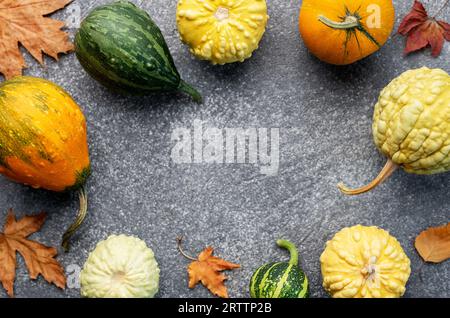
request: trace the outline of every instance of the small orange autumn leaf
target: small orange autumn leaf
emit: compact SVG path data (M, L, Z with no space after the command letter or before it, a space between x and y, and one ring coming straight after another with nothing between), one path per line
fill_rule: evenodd
M450 258L450 222L449 224L437 227L432 227L422 232L418 236L415 241L415 246L417 250L420 255L426 262L439 263L445 260Z
M0 72L8 79L22 74L22 69L26 66L19 49L19 43L23 45L40 64L43 64L43 60L42 51L57 60L59 53L66 53L73 50L73 44L69 41L67 33L60 29L65 26L64 22L58 21L44 16L52 13L64 7L74 0L0 0Z
M45 246L37 242L27 239L28 236L40 230L45 220L46 214L42 213L32 216L25 216L17 222L12 210L9 210L4 227L3 233L0 233L0 281L10 297L14 297L14 285L16 266L16 252L21 254L28 269L30 278L35 279L41 274L47 282L55 284L59 288L65 289L66 280L63 267L54 258L57 254L57 249Z
M181 249L181 237L178 240L178 247L182 255L193 261L188 267L189 281L189 288L193 288L200 282L214 294L223 298L228 298L228 292L224 282L227 278L224 274L220 273L222 271L235 269L240 267L240 265L228 262L213 255L213 247L206 247L199 255L198 260L185 254Z

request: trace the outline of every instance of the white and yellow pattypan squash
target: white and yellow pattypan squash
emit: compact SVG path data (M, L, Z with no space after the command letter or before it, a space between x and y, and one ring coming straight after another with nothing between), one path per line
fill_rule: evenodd
M268 21L267 5L265 0L179 0L177 10L177 22L178 28L182 41L190 47L193 54L200 59L210 61L214 64L222 64L231 63L244 60L250 58L254 50L256 50L263 35Z
M158 292L159 284L159 269L152 250L148 248L145 242L135 237L123 235L112 235L105 240L99 242L94 250L90 254L81 273L81 293L83 297L96 298L152 298Z
M380 228L359 225L348 228L344 228L334 236L332 240L328 241L325 249L320 258L323 281L323 286L332 297L339 298L395 298L404 295L406 284L410 275L410 262L396 238Z

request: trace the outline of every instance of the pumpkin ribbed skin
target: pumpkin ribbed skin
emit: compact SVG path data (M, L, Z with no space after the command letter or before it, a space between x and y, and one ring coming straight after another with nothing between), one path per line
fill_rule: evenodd
M411 271L410 262L396 238L380 228L358 225L352 227L341 229L331 240L326 243L326 247L320 258L323 281L323 286L334 298L394 298L402 296Z
M425 68L407 71L394 80L383 90L375 107L373 125L373 134L375 143L380 150L395 163L409 173L422 174L431 174L445 172L450 170L450 77L445 71L438 69L433 70Z
M60 191L76 189L84 184L90 172L90 165L87 142L87 135L85 118L79 107L67 92L50 81L32 77L20 76L0 84L0 173L13 180L37 188L42 188L54 191Z
M210 61L214 64L222 64L231 63L239 61L241 62L251 57L253 52L257 49L260 41L264 33L268 19L266 0L248 0L244 1L236 0L207 0L203 1L191 0L179 0L177 8L177 22L178 28L182 41L188 45L191 49L191 53L200 59Z
M310 52L323 61L337 65L347 65L362 59L379 50L385 43L391 34L395 21L395 11L392 0L363 0L359 1L349 0L303 0L299 20L300 33ZM353 18L357 26L343 29L341 24L346 21L351 23ZM325 24L326 20L337 23L335 27Z

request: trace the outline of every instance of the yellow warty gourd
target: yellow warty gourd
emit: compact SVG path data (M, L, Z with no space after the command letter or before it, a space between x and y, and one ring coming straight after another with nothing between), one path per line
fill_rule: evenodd
M429 69L424 67L419 69L407 71L394 80L382 91L375 107L372 127L375 144L388 159L387 163L376 179L366 186L358 189L350 189L340 184L341 191L350 195L363 193L369 191L381 183L400 167L408 173L421 174L434 174L450 171L450 76L444 71L440 69Z
M179 0L177 10L177 22L178 28L182 41L190 47L192 54L203 60L208 60L215 64L222 64L231 63L244 60L251 57L253 51L257 49L260 41L264 33L268 19L266 1L264 0L184 0Z
M376 227L358 225L350 228L345 228L336 234L333 239L327 242L325 250L320 258L323 281L323 286L334 298L395 298L403 295L410 273L410 261L397 240L387 232Z

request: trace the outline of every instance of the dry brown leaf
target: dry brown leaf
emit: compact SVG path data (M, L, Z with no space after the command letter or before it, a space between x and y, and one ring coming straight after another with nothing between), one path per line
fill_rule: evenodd
M21 254L28 269L29 275L31 279L36 279L40 274L47 282L55 284L58 287L64 289L66 284L66 279L63 268L54 258L57 254L57 249L45 246L37 242L27 239L28 236L40 230L45 220L46 214L42 213L32 216L25 216L17 222L12 210L9 210L4 227L3 233L0 233L0 281L10 297L14 297L14 285L16 266L16 252Z
M191 263L188 268L189 278L189 288L194 288L199 281L214 294L223 298L228 298L228 293L224 282L227 278L224 274L220 273L221 271L234 269L240 267L240 265L231 263L217 257L213 256L213 247L208 247L198 255L198 260Z
M415 246L417 250L420 255L426 262L439 263L445 260L450 258L450 222L449 224L437 227L432 227L420 233L417 237L415 241Z
M421 2L416 0L411 11L403 20L399 28L399 33L407 37L407 41L405 49L405 55L422 49L428 46L430 46L432 50L432 55L435 57L439 56L442 50L445 40L450 41L450 24L444 21L437 20L436 17L430 17L427 12L424 6ZM448 4L447 1L444 6ZM443 8L439 11L440 13Z
M40 64L43 64L43 60L42 51L57 60L59 53L66 53L73 50L73 44L69 41L68 34L60 29L65 26L64 22L58 21L44 16L52 13L64 7L74 0L0 0L0 72L8 79L22 74L22 69L26 66L19 49L19 43L23 45Z
M199 255L197 260L185 253L181 247L182 237L177 237L177 246L180 253L186 258L192 260L191 264L188 266L189 282L189 288L193 288L200 282L214 294L223 298L228 298L228 293L224 282L227 278L224 274L220 273L221 271L234 269L240 267L240 265L228 262L212 255L214 251L212 247L206 247Z

